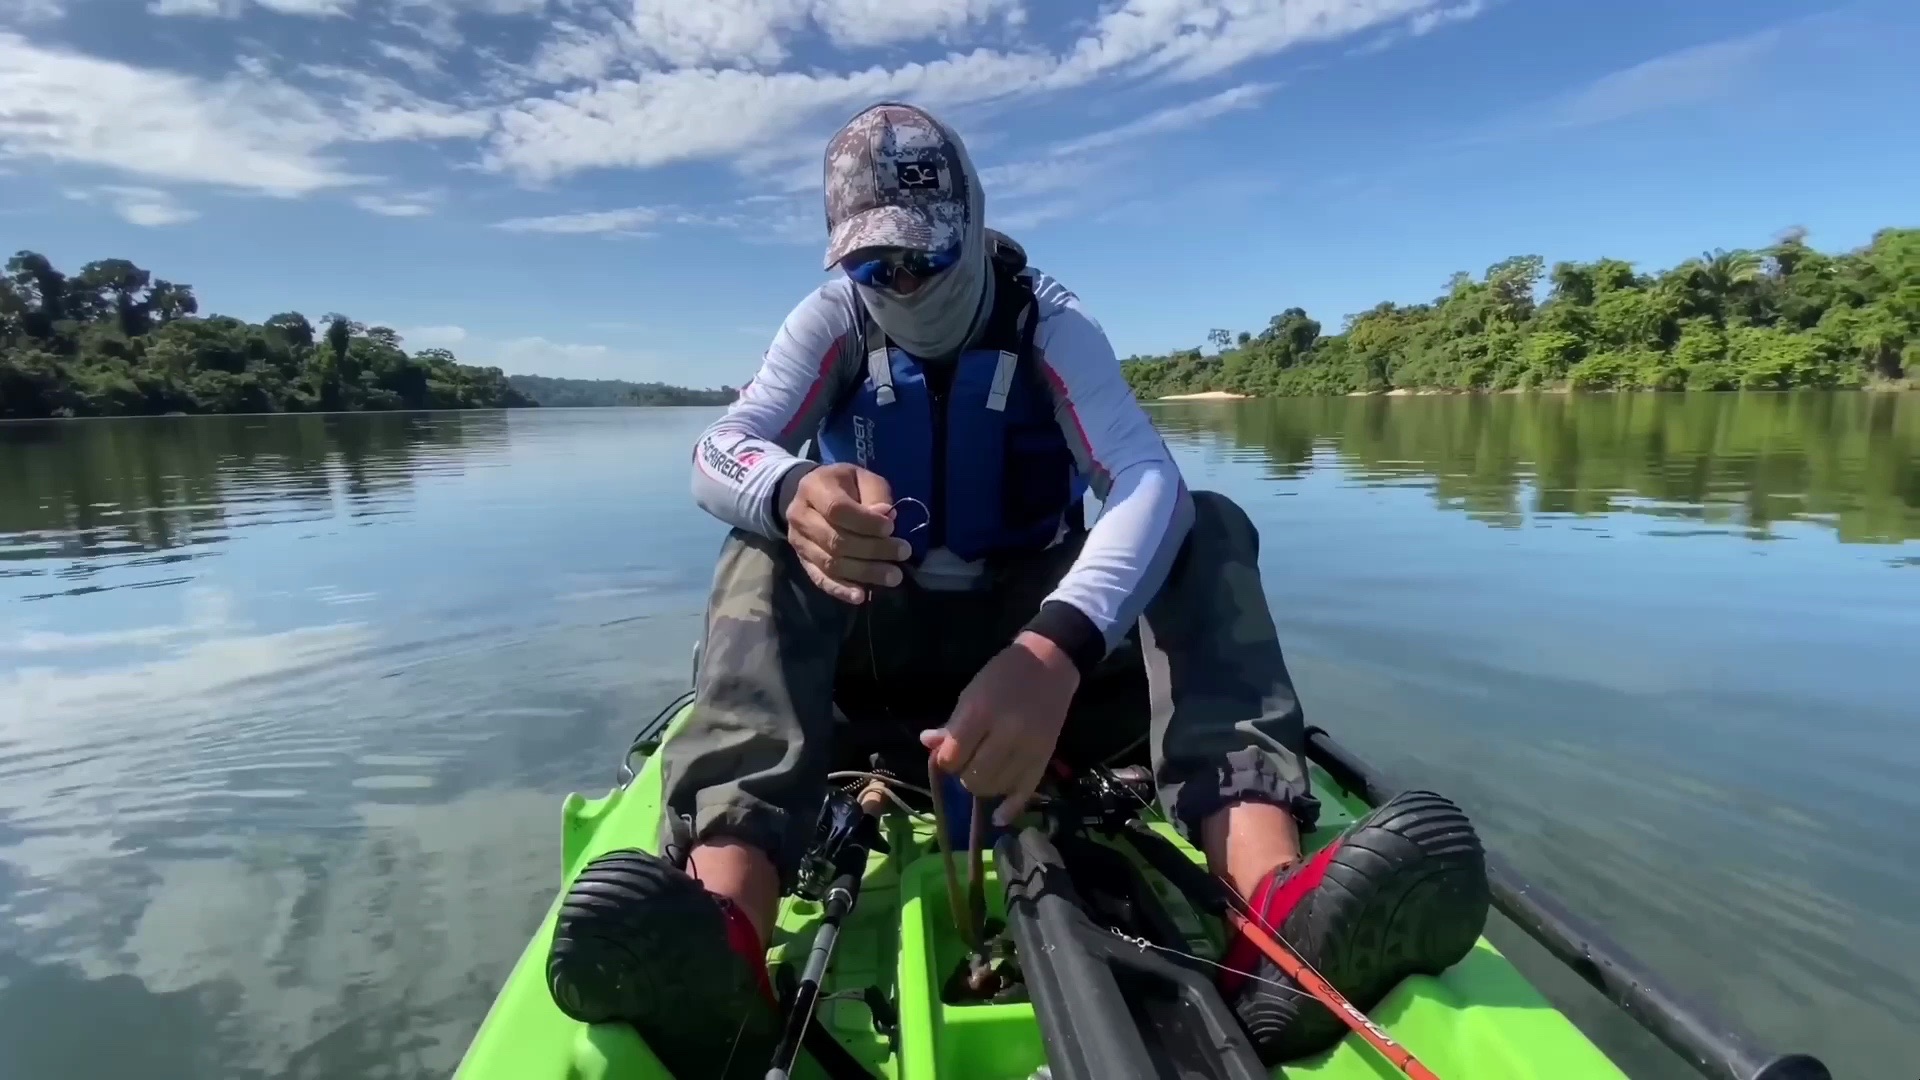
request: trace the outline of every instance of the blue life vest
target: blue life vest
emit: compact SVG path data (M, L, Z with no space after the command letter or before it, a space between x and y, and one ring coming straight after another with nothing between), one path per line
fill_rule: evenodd
M927 507L927 527L918 529L922 511L908 502L898 507L896 532L912 544L911 563L918 564L930 550L944 546L964 560L1045 548L1067 527L1083 528L1077 502L1087 486L1055 417L1053 399L1034 348L1039 311L1030 284L1019 272L1023 257L1012 262L995 253L995 306L979 342L948 365L924 365L888 340L869 314L865 328L865 378L821 423L817 443L823 463L853 462L886 478L896 501L912 498Z

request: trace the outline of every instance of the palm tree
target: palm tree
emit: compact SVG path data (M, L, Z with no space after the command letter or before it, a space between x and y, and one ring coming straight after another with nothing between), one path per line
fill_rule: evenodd
M1743 308L1760 276L1762 265L1760 257L1752 251L1716 249L1677 267L1671 278L1685 296L1690 311L1724 320L1736 307Z

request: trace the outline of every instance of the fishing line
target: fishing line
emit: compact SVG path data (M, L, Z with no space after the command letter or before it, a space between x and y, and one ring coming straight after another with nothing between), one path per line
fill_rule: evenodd
M1226 895L1242 909L1242 915L1277 940L1285 944L1303 968L1325 981L1325 978L1299 955L1299 950L1265 919L1262 913L1254 910L1249 902L1220 874L1211 875L1224 886ZM1161 823L1171 826L1172 824L1159 809L1143 797L1130 786L1121 785L1122 789L1135 798L1145 810ZM1229 971L1234 970L1194 954L1192 958ZM1235 972L1265 983L1280 985L1272 980L1262 979L1244 972ZM1320 1001L1317 997L1302 990L1295 989L1291 992ZM1320 1002L1324 1007L1326 1002ZM1146 942L1149 946L1154 943Z
M861 770L843 770L828 773L827 780L850 780L855 779L877 781L891 788L895 788L924 796L930 796L931 792L926 788L903 780L899 778L876 772Z
M1153 942L1143 937L1130 936L1116 927L1111 927L1111 932L1123 941L1143 949L1154 949L1187 959L1197 961L1228 973L1238 975L1250 980L1272 986L1284 992L1311 999L1312 995L1297 988L1289 986L1276 980L1266 978L1219 963L1202 956Z
M728 1055L719 1076L725 1077L729 1076L731 1063L736 1054L744 1034L745 1027L752 1015L752 1008L742 1010L742 1016L730 1046Z
M1438 1080L1436 1075L1365 1013L1354 1005L1274 927L1221 874L1213 874L1223 887L1227 903L1227 927L1245 933L1248 926L1262 932L1267 940L1262 942L1259 935L1245 934L1282 972L1305 989L1315 983L1319 986L1305 994L1332 1013L1404 1074L1417 1080ZM1149 811L1165 822L1165 817L1149 806ZM1128 789L1145 806L1147 800ZM1235 918L1245 925L1236 927ZM1298 969L1289 971L1289 963Z

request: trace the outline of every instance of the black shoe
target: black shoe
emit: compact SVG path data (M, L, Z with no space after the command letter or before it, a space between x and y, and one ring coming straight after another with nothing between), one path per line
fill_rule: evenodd
M619 850L592 860L575 879L560 907L546 969L547 983L556 1006L570 1018L586 1023L626 1022L636 1029L661 1063L679 1080L756 1080L765 1074L781 1032L767 989L764 953L743 914L662 857L638 850Z
M1455 804L1431 792L1404 792L1372 811L1311 859L1277 871L1249 896L1250 907L1261 914L1266 925L1359 1010L1370 1010L1401 980L1415 974L1437 975L1466 956L1484 929L1491 900L1483 849L1466 815ZM1350 1030L1338 1017L1301 989L1245 937L1236 937L1223 960L1225 966L1256 975L1256 979L1225 978L1222 984L1264 1063L1270 1065L1315 1053L1334 1045Z

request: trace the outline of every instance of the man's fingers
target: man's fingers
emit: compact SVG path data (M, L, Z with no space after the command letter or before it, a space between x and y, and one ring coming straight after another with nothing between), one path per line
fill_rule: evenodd
M790 531L804 537L828 558L846 558L869 561L899 562L909 555L912 547L905 541L894 537L868 535L842 530L815 509L809 507L796 510L789 518Z
M803 560L803 566L810 579L824 592L847 603L857 605L865 602L866 594L864 589L832 579L811 563Z
M1003 828L1008 826L1024 812L1027 804L1035 794L1045 771L1044 764L1038 768L1029 768L1031 775L1016 785L995 811L993 817L994 824Z
M893 524L893 515L884 501L866 500L866 504L844 496L834 499L824 510L824 517L835 527L850 533L871 537L887 537L891 535Z
M842 557L833 557L821 568L831 576L846 581L890 587L900 584L901 570L890 562Z
M829 553L805 534L801 533L790 537L790 542L803 562L830 579L851 585L865 584L891 586L899 584L901 571L890 562L839 557Z
M1000 730L990 730L975 751L961 774L962 783L976 795L982 797L1005 794L1017 786L1021 770L1020 751L1020 737Z
M895 537L863 535L834 529L829 532L827 540L821 546L835 556L871 561L883 561L891 563L902 561L911 553L911 547L907 541Z
M856 479L858 500L864 504L879 504L890 505L895 501L888 481L878 474L866 469L856 469L854 474Z
M981 723L970 708L965 694L945 726L934 731L922 733L922 742L932 750L934 763L942 770L957 777L968 767L987 731L988 725ZM929 735L944 737L929 742Z

